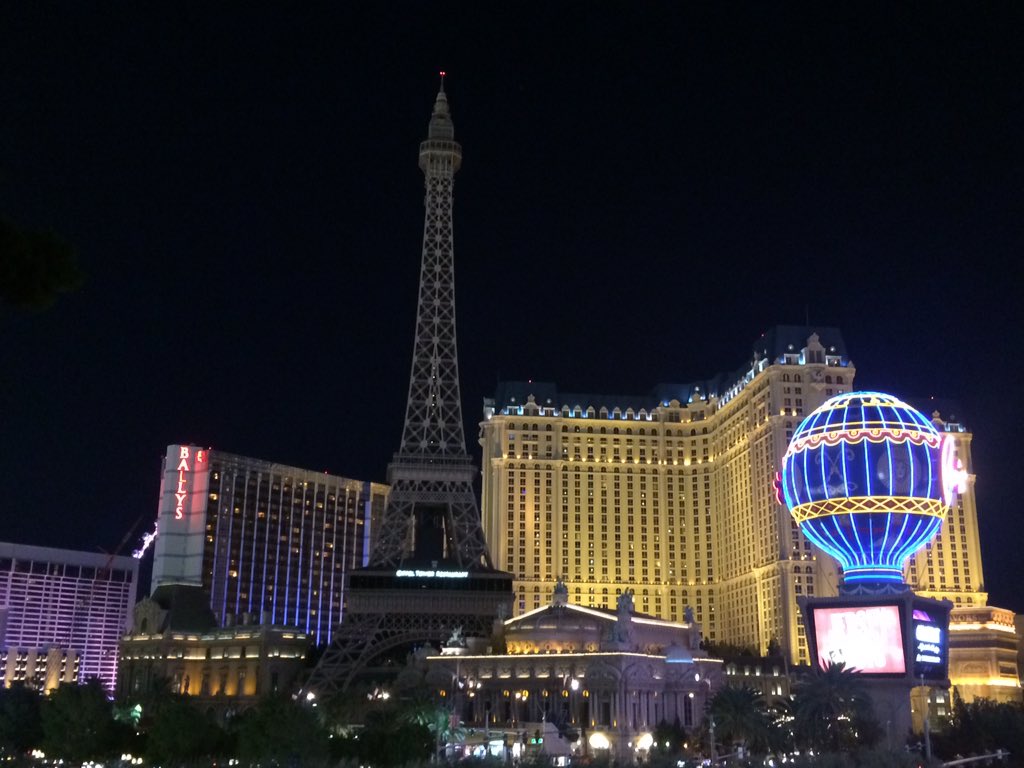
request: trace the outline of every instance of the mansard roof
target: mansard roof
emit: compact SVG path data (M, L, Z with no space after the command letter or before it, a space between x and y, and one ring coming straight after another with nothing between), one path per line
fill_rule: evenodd
M751 346L751 354L736 371L716 374L707 379L686 383L659 383L649 393L637 395L613 395L560 391L556 383L540 381L506 381L498 383L493 401L497 409L526 405L531 395L539 408L580 408L584 411L591 407L597 411L604 407L610 412L617 408L624 412L628 409L649 411L675 400L683 405L697 403L710 397L719 397L737 382L742 381L751 369L753 360L768 360L769 364L781 363L786 355L798 354L807 346L809 337L816 334L828 357L839 357L845 365L848 361L845 342L839 329L831 326L803 325L777 325L767 329Z

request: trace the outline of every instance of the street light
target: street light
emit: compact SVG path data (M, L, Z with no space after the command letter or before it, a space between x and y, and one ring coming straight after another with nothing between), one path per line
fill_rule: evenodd
M930 708L931 686L925 684L924 674L922 673L920 677L921 681L921 685L925 687L925 695L923 717L923 734L926 764L930 764L932 759L930 732Z
M576 695L580 687L580 682L578 678L574 677L569 681L570 697L570 722L573 726L577 724L576 702Z
M710 678L701 679L701 675L695 671L694 676L694 681L701 684L706 687L707 691L706 698L706 705L708 713L709 721L708 725L709 729L710 753L711 763L713 767L716 761L715 734L715 723L713 713L710 708L711 698L711 682Z

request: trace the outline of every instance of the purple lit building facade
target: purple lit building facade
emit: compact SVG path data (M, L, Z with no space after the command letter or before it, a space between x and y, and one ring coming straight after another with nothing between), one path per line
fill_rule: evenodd
M63 682L83 682L96 677L113 694L118 660L118 645L122 634L130 627L138 580L138 560L128 557L0 542L0 680L4 686L25 681L48 691Z
M241 621L297 627L315 644L330 642L332 628L341 621L344 603L344 582L348 570L366 565L371 547L372 520L378 519L386 501L388 486L365 482L188 445L170 445L164 461L153 572L153 590L169 585L201 586L210 598L210 607L221 626Z

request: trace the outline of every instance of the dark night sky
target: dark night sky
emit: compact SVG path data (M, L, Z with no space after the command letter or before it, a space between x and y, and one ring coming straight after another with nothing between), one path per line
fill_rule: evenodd
M1024 12L1019 5L932 3L900 8L812 4L689 5L582 3L452 5L428 2L386 10L339 3L326 11L254 10L243 4L9 4L0 15L0 212L26 227L55 230L75 245L88 280L84 288L38 315L0 310L0 540L110 551L142 516L126 551L155 517L161 455L169 442L186 442L380 482L400 436L409 371L422 221L422 178L416 160L442 67L466 161L456 180L455 222L463 402L470 423L499 378L555 380L564 390L643 394L660 381L694 381L744 364L759 334L772 324L810 321L842 327L860 387L955 399L972 429L987 583L993 603L1024 611L1023 572L1015 492L1023 364L1018 260L1024 250Z

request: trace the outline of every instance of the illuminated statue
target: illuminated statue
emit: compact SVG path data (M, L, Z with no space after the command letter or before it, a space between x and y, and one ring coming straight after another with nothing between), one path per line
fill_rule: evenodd
M620 617L624 616L628 616L634 612L633 589L627 588L617 597L617 612Z
M450 636L446 643L446 646L451 647L465 647L466 643L463 633L463 627L460 625L453 628Z

